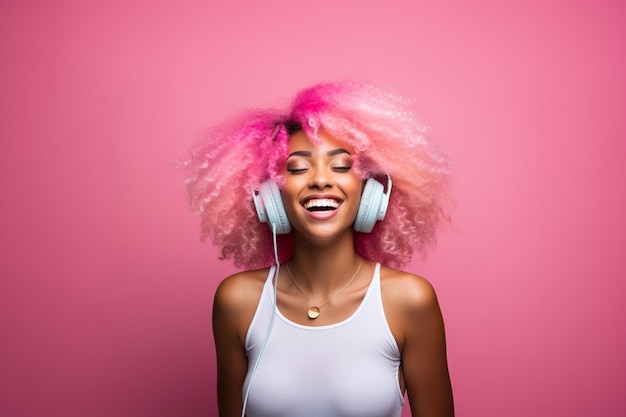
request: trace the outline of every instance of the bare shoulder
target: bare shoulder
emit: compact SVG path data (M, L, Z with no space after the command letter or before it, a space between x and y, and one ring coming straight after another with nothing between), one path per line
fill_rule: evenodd
M403 351L407 341L428 334L439 331L443 325L441 314L435 290L429 281L422 277L414 274L389 268L382 268L381 273L381 294L385 313L389 327L396 340L401 351Z
M212 319L214 337L219 350L231 351L234 346L243 346L246 333L254 315L262 292L263 286L268 274L268 269L239 272L224 279L217 288L214 299ZM229 339L233 344L228 344Z
M263 269L243 271L227 277L220 283L215 294L214 300L216 304L227 309L236 309L252 305L256 306L269 272L267 268Z
M417 310L424 308L431 308L438 303L434 288L428 280L420 276L407 272L386 267L381 268L381 290L383 294L383 299L402 309Z
M236 328L240 335L245 333L252 318L256 310L269 269L260 269L240 272L227 277L219 285L214 296L213 313L213 319L214 325L222 324L231 327Z

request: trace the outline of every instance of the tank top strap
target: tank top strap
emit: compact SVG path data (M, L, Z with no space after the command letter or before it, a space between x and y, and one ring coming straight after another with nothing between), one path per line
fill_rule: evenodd
M373 284L380 286L380 274L381 264L377 262L375 265L375 268L374 273L372 278Z
M376 263L370 284L370 286L368 289L368 293L371 293L373 299L381 299L380 276L381 263Z
M272 285L273 283L273 278L275 274L276 269L276 265L272 265L269 270L265 285Z

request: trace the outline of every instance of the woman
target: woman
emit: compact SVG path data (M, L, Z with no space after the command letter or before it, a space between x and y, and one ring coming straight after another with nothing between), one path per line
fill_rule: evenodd
M427 139L403 99L365 83L334 83L316 85L299 93L288 111L253 111L210 132L189 161L188 188L191 206L201 214L203 237L212 235L214 244L221 246L223 256L248 269L222 280L214 298L213 325L218 367L218 404L221 417L241 416L258 417L356 416L399 417L407 392L413 417L453 416L454 412L447 362L443 320L433 288L425 279L398 269L434 241L435 232L442 220L447 220L445 191L447 179L446 158Z

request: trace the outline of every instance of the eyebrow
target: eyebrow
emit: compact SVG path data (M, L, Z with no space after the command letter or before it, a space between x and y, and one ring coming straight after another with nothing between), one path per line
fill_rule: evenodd
M327 152L327 156L333 156L341 154L346 154L351 155L351 153L345 149L341 148L337 149L334 149ZM293 156L310 157L313 155L310 151L295 151L290 154L289 154L288 158Z

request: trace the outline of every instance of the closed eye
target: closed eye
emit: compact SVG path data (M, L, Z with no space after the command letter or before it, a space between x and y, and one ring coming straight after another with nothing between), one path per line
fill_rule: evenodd
M306 172L309 169L307 168L295 168L287 167L287 171L292 174L297 174Z

